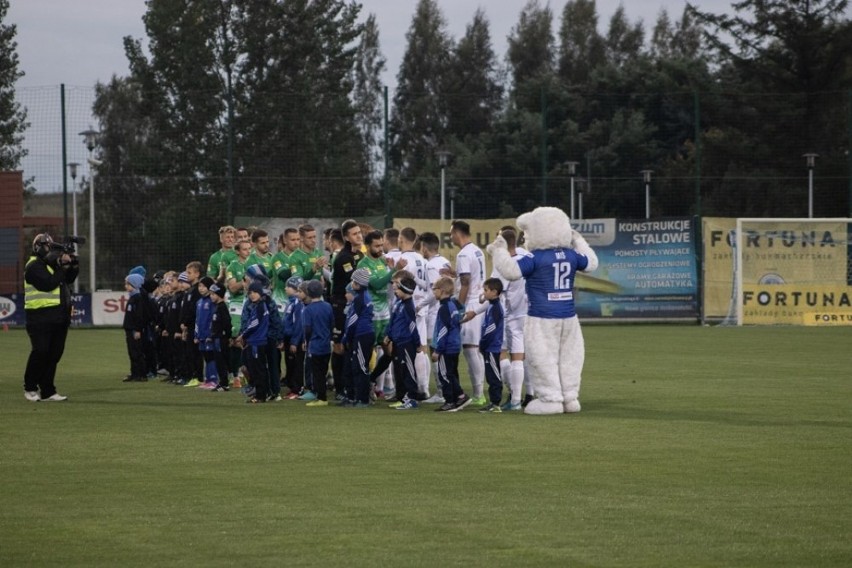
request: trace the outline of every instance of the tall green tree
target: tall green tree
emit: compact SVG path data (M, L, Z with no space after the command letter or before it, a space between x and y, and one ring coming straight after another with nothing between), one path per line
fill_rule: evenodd
M393 99L393 113L390 126L391 146L391 158L395 173L403 179L436 170L435 153L445 141L447 132L447 118L441 97L453 47L453 41L447 30L447 22L435 0L419 0L410 27L406 34L407 46L397 76L397 90Z
M383 153L383 87L381 76L386 67L386 59L381 51L378 25L374 14L370 14L366 20L355 57L355 65L353 71L353 90L352 97L355 114L355 121L361 136L365 160L371 182L376 185L380 176L384 173L381 164Z
M562 80L569 86L579 86L587 84L592 70L603 63L605 55L603 39L597 31L598 17L595 0L572 0L567 2L563 10L559 33L560 46L559 51L559 74Z
M459 140L466 140L490 129L500 113L503 93L502 76L492 44L488 20L483 10L478 9L474 15L472 22L466 27L466 31L453 50L442 94L443 101L446 106L448 134Z
M0 170L12 170L19 169L21 161L27 154L27 150L22 146L25 131L28 126L26 109L15 100L15 84L24 74L18 67L17 43L15 39L17 32L17 26L6 22L9 6L8 0L0 0Z
M744 0L733 4L733 14L711 14L689 4L689 12L706 30L705 39L717 60L719 81L724 82L729 94L707 110L716 128L706 139L706 154L715 158L706 166L721 179L727 176L752 177L750 190L739 184L713 184L711 200L718 204L739 201L742 193L755 197L750 213L793 216L807 214L807 184L802 182L805 163L802 154L813 151L820 155L818 170L828 178L821 181L822 190L835 199L818 201L817 215L845 215L849 209L847 192L840 180L849 175L845 149L848 139L845 93L852 85L852 23L847 16L847 0L816 0L772 1Z

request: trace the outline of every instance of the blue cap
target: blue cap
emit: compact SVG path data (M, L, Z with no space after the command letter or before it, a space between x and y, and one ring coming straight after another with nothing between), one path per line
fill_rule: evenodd
M291 288L298 290L299 287L302 283L304 279L300 276L292 276L286 280L286 287Z
M147 272L144 266L139 265L133 268L129 271L129 274L136 274L140 275L144 278L147 274Z
M141 288L144 282L144 277L137 273L130 273L126 278L126 282L130 284L133 288L137 290Z

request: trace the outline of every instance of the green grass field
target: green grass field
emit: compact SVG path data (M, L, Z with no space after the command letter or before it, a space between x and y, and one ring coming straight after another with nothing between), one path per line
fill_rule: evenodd
M380 404L371 409L307 408L293 400L250 407L238 393L213 393L158 383L123 384L126 360L121 330L72 330L57 382L68 403L34 403L24 400L21 379L30 344L22 331L0 332L0 427L3 433L0 457L0 566L301 566L852 566L852 385L849 368L852 328L709 328L680 326L586 327L587 359L579 415L548 417L507 414L395 412Z

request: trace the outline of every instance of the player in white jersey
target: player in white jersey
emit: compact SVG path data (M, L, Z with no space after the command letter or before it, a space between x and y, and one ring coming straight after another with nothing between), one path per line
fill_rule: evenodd
M461 249L457 255L455 272L444 270L442 275L456 276L459 284L458 301L463 304L478 302L482 292L482 288L485 278L485 258L483 252L471 241L470 226L466 221L457 220L452 222L450 235L453 244ZM483 312L461 326L461 336L463 351L471 379L473 395L471 405L482 406L487 403L483 393L484 371L484 361L479 349Z
M417 233L413 228L407 227L400 230L398 244L401 254L400 259L405 261L404 269L413 274L417 285L413 294L413 298L416 311L416 325L421 338L422 348L415 358L415 368L417 377L418 391L424 395L424 399L428 398L431 366L429 360L427 345L426 310L427 297L430 293L429 289L424 286L426 274L426 262L423 256L415 249L417 238Z
M508 385L510 397L502 407L503 410L521 410L522 406L521 396L522 385L527 384L527 399L531 400L533 393L525 372L524 325L527 316L528 304L524 278L510 282L495 268L491 274L503 282L504 290L501 296L505 313L503 352L501 356L501 376ZM509 253L516 260L530 253L517 245L517 232L512 226L501 228L501 234L506 241Z
M429 293L425 303L428 344L432 345L432 337L440 304L431 291L433 286L441 276L440 271L451 267L450 262L439 253L440 240L437 234L430 232L424 232L419 237L421 253L426 261L426 273L425 284ZM424 402L429 403L444 404L445 400L438 388L435 394ZM437 361L433 365L433 370L437 377Z

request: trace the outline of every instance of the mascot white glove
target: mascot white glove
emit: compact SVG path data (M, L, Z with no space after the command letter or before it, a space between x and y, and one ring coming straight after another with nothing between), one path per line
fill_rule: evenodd
M513 259L508 250L508 246L501 234L494 241L486 247L488 254L492 256L494 268L506 279L512 281L519 280L522 276L520 268L515 260Z

